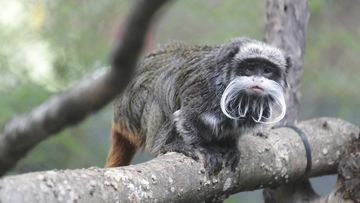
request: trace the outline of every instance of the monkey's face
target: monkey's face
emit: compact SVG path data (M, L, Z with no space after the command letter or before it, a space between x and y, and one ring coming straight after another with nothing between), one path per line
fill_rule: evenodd
M220 104L222 112L228 117L232 119L242 119L249 118L258 123L271 123L280 121L285 115L286 111L286 107L284 95L284 89L286 85L284 69L266 59L260 58L250 58L248 59L244 59L240 61L234 60L230 66L231 72L231 80L228 84L222 95Z

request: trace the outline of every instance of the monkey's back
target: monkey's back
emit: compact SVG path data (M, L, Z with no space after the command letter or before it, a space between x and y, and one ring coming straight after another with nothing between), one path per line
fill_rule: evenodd
M183 88L181 87L196 69L196 64L203 56L212 51L216 47L204 46L189 46L180 42L175 42L160 47L147 55L137 68L133 78L123 93L116 98L114 104L114 122L120 123L124 127L135 134L139 135L144 145L151 151L153 144L156 140L156 136L163 123L169 119L175 111L180 108L180 100L179 91Z

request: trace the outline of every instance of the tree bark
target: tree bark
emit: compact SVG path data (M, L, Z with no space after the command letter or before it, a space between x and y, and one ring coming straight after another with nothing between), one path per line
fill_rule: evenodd
M116 95L122 91L130 79L142 49L143 44L146 33L152 18L156 12L167 0L136 0L134 5L127 19L124 34L115 48L111 70L96 78L88 79L81 82L76 86L64 93L51 98L28 114L16 117L6 124L2 133L0 133L0 177L13 167L17 162L21 158L41 141L69 126L77 124L89 115L109 103Z
M343 202L360 202L360 139L358 139L353 142L348 144L345 151L342 155L340 161L338 169L338 178L335 186L329 195L315 200L314 203L320 203Z
M265 41L284 50L287 55L290 56L291 64L288 75L288 81L290 88L288 88L286 101L287 107L287 113L283 123L288 124L293 124L298 118L299 107L300 87L303 70L303 62L306 38L306 29L309 17L308 4L308 0L266 0L266 13L267 21L265 27Z
M302 141L293 130L286 128L280 128L268 131L261 136L247 135L242 136L239 144L241 155L240 163L234 173L225 168L217 176L209 177L205 174L202 161L197 162L178 153L169 153L145 163L123 167L106 169L95 168L74 170L39 172L6 177L0 180L0 203L15 202L19 203L26 202L141 202L199 202L209 198L221 200L231 194L242 191L258 189L264 187L273 187L297 180L303 175L306 163L305 153ZM330 118L321 118L300 122L297 126L307 134L312 148L312 159L313 165L310 176L317 176L335 173L339 162L339 155L347 149L347 144L359 139L360 133L360 128L342 120Z
M265 28L265 41L278 47L282 48L291 59L291 66L289 70L287 79L290 87L286 93L287 114L281 123L286 124L293 124L297 121L299 112L300 87L303 70L303 64L306 39L306 30L309 18L308 4L308 0L266 0L266 12L267 20ZM317 197L308 180L304 180L304 181L287 184L273 190L267 188L263 191L265 203L286 202L306 202Z

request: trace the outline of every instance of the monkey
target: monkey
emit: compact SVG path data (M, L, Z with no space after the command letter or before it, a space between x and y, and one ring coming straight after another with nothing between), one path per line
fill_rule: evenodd
M198 161L200 155L204 156L204 166L209 174L216 174L225 166L235 170L240 158L240 154L237 143L240 136L255 129L259 126L277 122L284 118L286 111L284 92L287 87L287 74L290 64L290 59L279 49L260 41L244 37L238 37L216 46L208 46L190 45L180 42L175 42L163 45L146 56L138 66L134 77L122 94L117 97L114 102L114 112L111 131L112 137L111 148L108 155L106 167L114 167L128 165L138 149L143 148L151 154L156 156L169 152L179 152Z

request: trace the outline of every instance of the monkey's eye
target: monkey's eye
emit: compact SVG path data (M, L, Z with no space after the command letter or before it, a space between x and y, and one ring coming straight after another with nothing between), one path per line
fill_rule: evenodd
M264 72L265 74L269 74L273 72L273 70L271 68L267 67L264 69Z
M252 72L252 68L250 67L246 67L245 69L245 73L251 73Z

